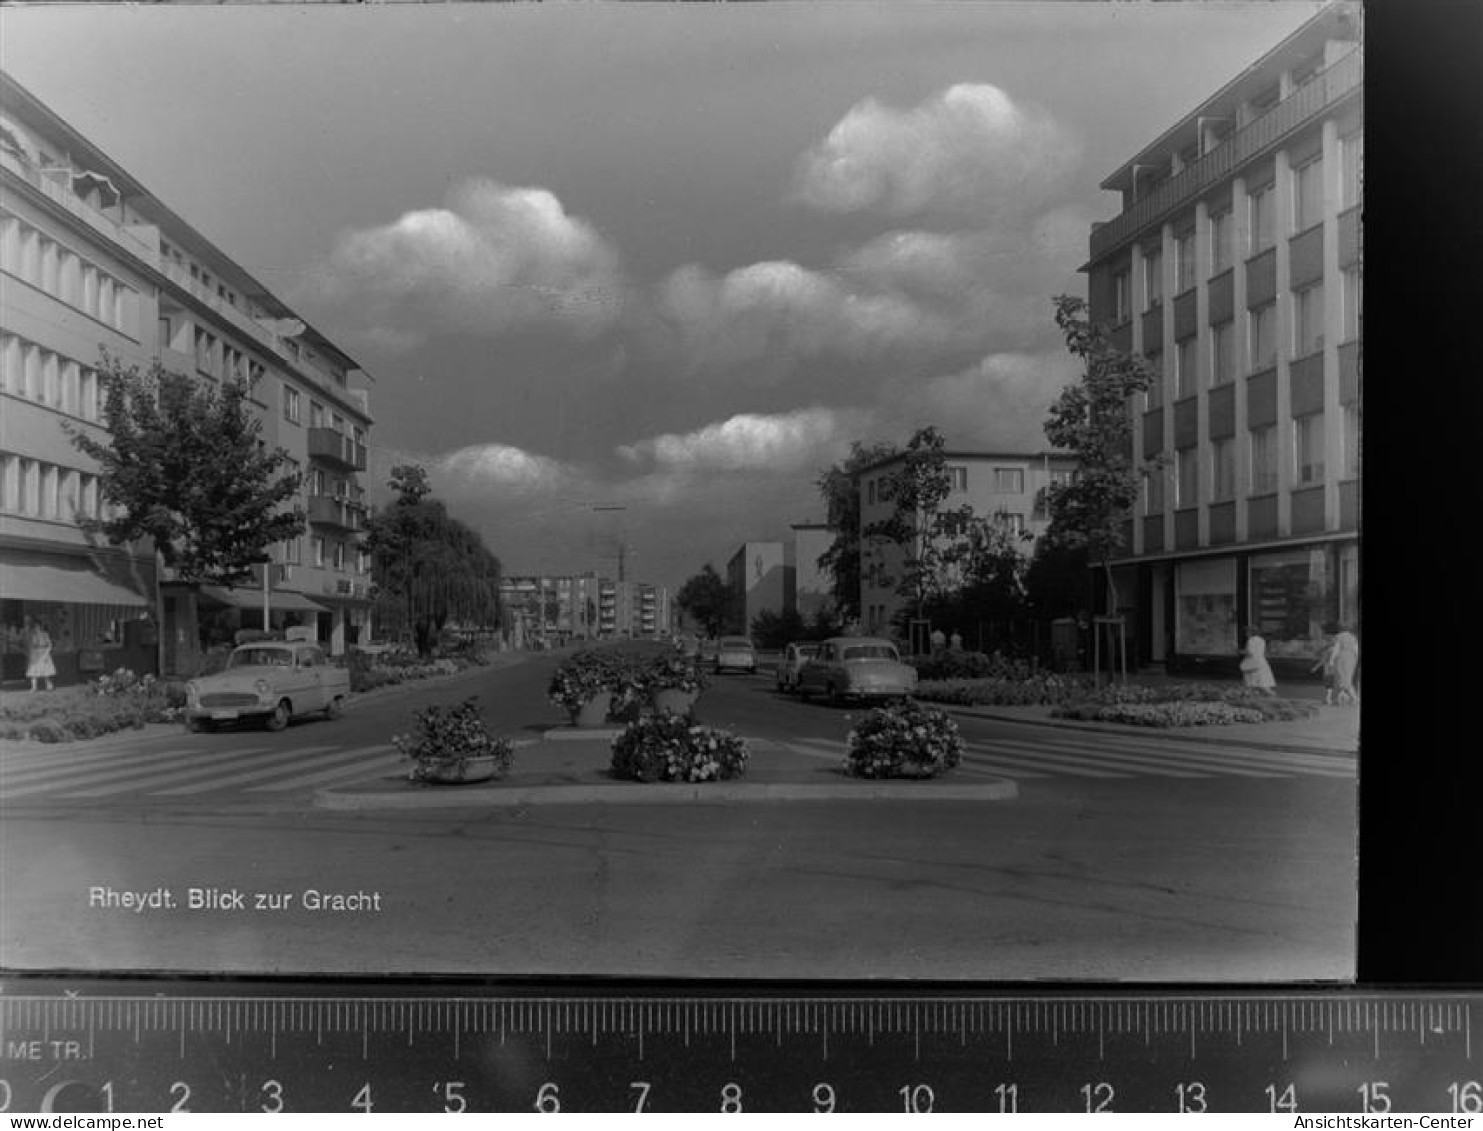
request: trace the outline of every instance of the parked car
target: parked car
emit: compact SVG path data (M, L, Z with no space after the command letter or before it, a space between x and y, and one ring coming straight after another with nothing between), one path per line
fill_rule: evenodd
M756 671L756 652L750 638L739 636L724 636L718 641L714 667L717 674L727 670L734 670L752 673Z
M916 690L917 676L915 668L903 662L895 644L890 639L875 637L836 637L822 642L816 655L803 662L799 672L797 691L804 699L817 692L835 702L847 698L890 698L910 695Z
M719 642L714 638L706 638L698 642L696 654L698 659L701 663L714 663L718 653Z
M789 643L785 647L776 669L776 685L779 692L790 692L796 689L800 671L804 662L818 653L820 646L816 643Z
M282 730L292 717L323 711L330 719L341 715L350 692L349 670L331 663L317 644L305 640L260 641L238 646L233 650L223 671L188 682L185 722L193 732L209 729L218 723L252 719L261 721L269 731Z

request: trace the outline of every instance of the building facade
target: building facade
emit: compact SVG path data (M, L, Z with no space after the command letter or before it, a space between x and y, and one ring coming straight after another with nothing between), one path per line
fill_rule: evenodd
M673 610L668 587L629 580L618 581L588 573L577 575L510 576L500 579L500 598L505 611L507 638L517 647L537 640L553 646L579 641L615 638L662 638L673 630Z
M201 626L228 631L232 625L261 626L265 604L270 625L308 624L333 653L370 636L369 564L355 548L365 512L362 480L372 422L364 375L354 360L321 335L103 152L7 75L0 73L0 435L0 595L3 599L5 679L19 678L25 666L23 627L29 619L48 626L60 679L73 682L116 667L188 675L198 660ZM275 562L240 590L182 586L158 570L151 546L104 546L82 529L80 520L104 515L96 467L70 443L66 427L102 432L100 351L145 371L154 364L210 382L246 380L263 423L263 442L286 449L303 481L306 534L275 549Z
M1062 453L1006 453L950 451L944 453L953 487L941 507L947 511L967 504L976 517L994 519L1015 535L1025 535L1024 547L1027 557L1048 525L1047 490L1052 484L1067 481L1075 468L1075 461ZM897 591L906 555L905 549L885 541L861 538L861 605L863 629L871 633L888 633L910 599ZM900 470L905 457L899 454L858 470L861 531L890 518L895 508L888 482Z
M787 593L786 606L795 611L807 622L812 622L816 617L831 612L834 606L831 576L818 565L819 559L832 545L835 533L824 523L796 523L791 526L792 538L786 545L785 561Z
M764 611L780 615L788 608L788 590L784 543L780 541L750 541L742 544L728 561L725 574L732 605L729 620L733 629L744 634L750 633L753 620Z
M1329 621L1357 624L1359 611L1361 176L1363 148L1362 63L1358 6L1341 4L1325 9L1118 168L1100 187L1121 193L1121 213L1092 229L1087 272L1090 316L1110 326L1118 347L1148 358L1161 380L1133 409L1135 454L1163 463L1149 476L1117 572L1119 599L1141 661L1185 670L1233 667L1248 624L1262 631L1275 667L1293 672L1311 667Z

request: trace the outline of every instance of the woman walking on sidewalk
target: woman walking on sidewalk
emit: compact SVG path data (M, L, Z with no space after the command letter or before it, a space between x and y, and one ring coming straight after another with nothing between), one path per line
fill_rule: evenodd
M1358 700L1355 678L1359 661L1359 644L1356 636L1345 625L1340 625L1332 643L1332 685L1337 702L1357 704Z
M27 661L26 675L30 682L32 692L38 691L38 682L45 680L46 690L52 690L54 686L53 681L56 671L52 656L53 642L44 625L37 619L28 617L26 621Z
M1270 695L1275 695L1275 678L1265 655L1265 641L1256 626L1249 626L1247 630L1247 639L1243 657L1239 664L1245 686L1263 691Z

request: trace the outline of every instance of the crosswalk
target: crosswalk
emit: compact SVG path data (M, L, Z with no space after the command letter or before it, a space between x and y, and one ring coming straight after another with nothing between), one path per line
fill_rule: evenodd
M258 798L308 793L318 789L383 779L403 771L398 755L385 743L353 748L313 745L286 748L279 745L199 746L168 743L153 749L141 745L76 748L57 746L8 754L0 764L0 804L43 798L83 801L132 796L171 799L184 799L219 792Z
M1110 780L1152 777L1196 780L1223 777L1270 779L1310 776L1352 780L1356 775L1356 759L1352 756L1277 750L1165 739L1058 730L1029 738L1001 738L969 740L963 761L953 774L968 777L1007 777L1017 779L1071 777ZM791 739L778 742L785 749L799 755L838 762L842 756L842 743L819 739Z

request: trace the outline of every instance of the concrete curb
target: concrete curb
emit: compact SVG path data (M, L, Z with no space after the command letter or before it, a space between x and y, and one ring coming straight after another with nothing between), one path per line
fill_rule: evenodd
M931 704L954 714L1025 725L1142 737L1158 740L1196 742L1208 745L1281 752L1324 755L1353 758L1358 752L1315 743L1283 742L1275 740L1261 741L1253 737L1238 737L1215 734L1206 729L1188 727L1176 728L1143 727L1110 723L1042 717L1013 716L987 708L970 707L951 704ZM1256 726L1271 725L1256 723L1231 725Z
M764 802L877 801L989 802L1017 799L1018 784L1006 778L988 783L970 786L904 782L852 783L833 785L805 785L782 783L617 783L610 785L582 785L515 787L492 785L456 787L425 786L394 793L316 791L314 806L329 810L352 811L525 807L536 805L571 804L739 804Z

